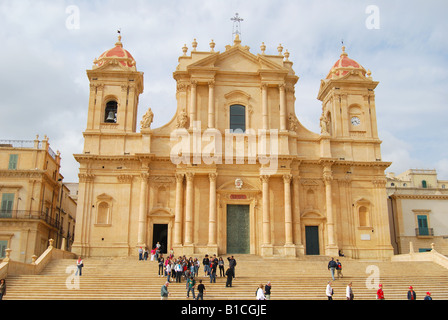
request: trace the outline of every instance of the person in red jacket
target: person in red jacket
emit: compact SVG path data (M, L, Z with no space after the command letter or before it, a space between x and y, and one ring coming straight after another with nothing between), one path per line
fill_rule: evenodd
M377 298L378 300L382 300L386 299L384 297L384 293L382 288L382 284L379 284L379 288L377 292Z

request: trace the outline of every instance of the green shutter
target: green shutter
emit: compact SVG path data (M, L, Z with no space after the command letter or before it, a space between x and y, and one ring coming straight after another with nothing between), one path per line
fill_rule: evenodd
M18 155L16 154L11 154L9 158L9 164L8 168L9 170L13 170L17 169Z
M5 258L6 256L6 251L8 243L8 241L6 240L0 240L0 258Z
M0 217L7 218L11 217L12 215L12 211L14 200L14 198L15 194L4 193L2 196L1 209L0 213Z
M429 235L429 231L428 227L427 216L425 215L418 215L417 217L418 223L419 235Z

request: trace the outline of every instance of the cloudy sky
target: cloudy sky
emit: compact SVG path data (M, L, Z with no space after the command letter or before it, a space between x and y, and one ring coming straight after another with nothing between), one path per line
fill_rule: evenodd
M86 1L0 0L0 109L0 140L33 140L37 134L42 138L47 134L52 149L62 153L62 172L65 182L77 181L78 165L72 154L82 152L83 140L82 133L86 128L89 87L86 70L92 68L93 60L106 50L112 48L117 38L117 29L121 28L123 45L136 58L138 70L144 72L145 90L140 99L139 118L151 107L155 115L153 127L161 126L172 118L176 109L175 94L175 82L172 77L184 44L191 48L192 41L196 37L199 50L208 51L211 38L216 44L216 51L225 51L225 45L232 43L233 16L237 13L245 20L241 23L242 44L249 46L254 54L260 53L260 44L265 42L267 54L276 54L279 43L290 52L296 74L301 78L296 86L296 113L302 125L315 132L319 132L320 102L316 99L320 83L340 55L342 39L350 56L372 72L372 77L380 83L375 92L379 134L382 141L382 160L394 162L388 170L398 174L410 168L437 169L440 179L448 179L448 36L447 1L319 0L315 1L289 0L172 0Z

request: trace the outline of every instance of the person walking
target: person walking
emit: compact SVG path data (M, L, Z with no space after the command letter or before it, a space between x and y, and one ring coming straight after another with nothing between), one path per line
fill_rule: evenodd
M382 300L386 299L384 297L383 287L382 284L379 284L379 288L377 292L377 295L376 296L378 300Z
M407 299L410 300L416 300L416 295L415 290L414 292L412 285L411 287L410 285L409 290L407 293Z
M188 281L188 287L187 294L187 298L189 298L189 294L191 290L193 298L194 300L196 296L195 295L195 286L196 282L194 278L192 277L190 277Z
M353 300L354 298L354 296L352 288L352 282L351 282L347 285L346 290L346 299L349 300Z
M199 284L197 288L198 290L198 294L196 298L196 300L203 300L203 296L204 296L206 289L205 291L205 287L203 283L202 284L202 280L199 280Z
M77 261L77 270L75 274L76 275L80 274L78 275L80 276L82 275L83 261L81 257L82 256L80 256Z
M167 259L166 267L165 267L166 269L165 270L167 278L167 282L170 282L171 272L171 261L170 263L169 259Z
M332 271L331 272L332 280L335 281L335 279L334 275L336 267L337 267L337 263L335 262L333 257L332 257L328 264L328 270Z
M431 293L429 292L427 292L425 297L424 300L432 300Z
M0 282L0 300L4 299L3 298L6 294L6 283L5 279L1 279Z
M167 300L169 295L170 295L169 291L168 290L169 282L164 282L166 283L162 286L161 291L161 300Z
M264 293L263 286L264 285L260 284L256 292L256 299L259 300L266 300Z
M265 286L264 291L266 300L270 300L271 292L271 283L269 280Z
M337 264L336 268L337 274L338 279L343 278L342 269L342 265L340 261L338 260L340 259L336 259L336 266Z
M328 281L326 288L326 295L328 299L329 300L333 300L333 296L334 292L333 288L331 286L331 281Z

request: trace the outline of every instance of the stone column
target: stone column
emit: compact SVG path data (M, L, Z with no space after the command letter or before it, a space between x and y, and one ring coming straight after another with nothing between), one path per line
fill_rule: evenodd
M209 241L208 246L211 247L216 247L217 245L217 222L216 199L216 182L217 174L215 173L210 173L209 176L210 185L209 206Z
M190 86L190 128L193 128L194 124L194 123L196 120L197 99L197 81L192 80Z
M270 205L269 182L269 175L261 175L262 187L262 200L263 204L262 225L262 241L261 256L269 256L273 255L273 249L271 241L270 214Z
M182 231L183 201L183 186L184 174L179 173L175 175L176 177L176 195L175 214L174 237L174 246L181 246L182 244Z
M185 239L184 244L187 245L192 245L193 225L193 204L194 200L193 196L193 189L194 173L190 172L189 171L186 175L187 184L186 187L186 208L185 231Z
M267 84L263 84L261 85L262 99L262 122L263 126L262 128L266 130L269 128L268 109L268 97L267 92L268 88Z
M137 247L146 247L146 237L147 215L147 198L148 182L149 174L144 172L141 176L141 180L140 201L139 213L138 228L138 242Z
M290 184L292 176L288 174L284 174L286 175L283 175L284 187L284 196L285 218L285 244L288 245L293 245L292 221L291 197L290 187Z
M287 130L287 114L285 89L285 85L284 83L279 85L280 106L280 130Z
M215 82L216 81L212 80L208 82L209 86L209 92L208 111L208 128L214 128L215 126L215 93L214 88Z
M335 243L334 228L334 220L332 208L332 181L333 179L331 167L330 165L325 165L323 171L323 179L325 184L326 194L326 204L327 226L327 237L328 241L327 246L327 250L326 255L337 255L338 251Z
M304 248L302 243L301 232L301 226L300 205L299 184L300 180L300 176L294 176L293 179L293 218L294 242L298 248L301 254L304 254Z

